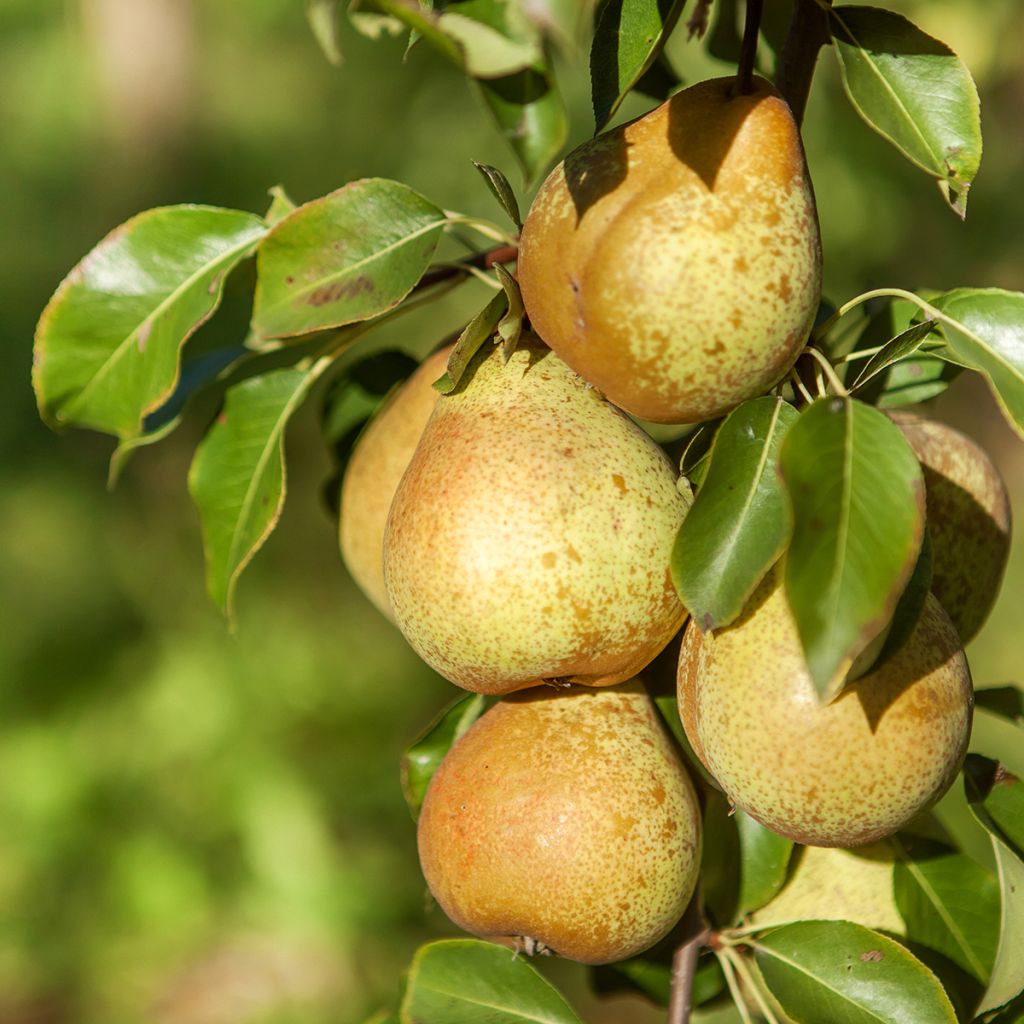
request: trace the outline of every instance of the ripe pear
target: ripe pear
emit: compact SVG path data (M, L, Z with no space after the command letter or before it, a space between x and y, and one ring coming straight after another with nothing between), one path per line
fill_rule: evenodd
M763 580L736 623L713 634L704 634L691 619L681 647L678 690L681 720L694 749L734 804L776 832L804 845L851 847L871 843L896 831L948 790L962 762L970 732L973 693L969 671L957 633L936 599L929 595L916 629L898 650L878 668L851 682L831 704L820 704L808 671L778 571Z
M932 545L933 571L931 589L952 620L964 645L977 634L995 603L1009 554L1011 527L1011 509L1005 483L991 459L978 445L958 431L942 423L902 411L891 414L921 462L926 486L927 519Z
M357 585L379 610L393 621L394 617L387 599L383 571L383 541L387 516L398 485L410 461L439 395L432 385L444 372L452 345L430 355L401 387L388 398L358 438L343 477L340 507L339 540L343 559Z
M803 920L846 920L896 936L905 936L906 929L895 903L893 884L895 853L888 843L880 842L853 850L810 847L797 848L786 885L772 901L751 915L751 923L764 926Z
M583 144L550 174L535 199L522 230L517 272L531 325L557 354L620 407L644 420L686 424L722 416L745 399L760 395L786 375L806 341L820 300L821 250L814 198L797 127L788 105L768 82L756 77L750 95L734 94L735 77L702 82L682 91L646 115Z
M608 963L633 956L661 939L679 919L693 892L701 858L700 812L693 786L648 697L637 680L599 690L538 688L503 699L477 721L449 752L428 787L418 826L419 859L430 890L449 918L468 932L530 952L551 952L588 964Z
M437 671L459 686L481 693L507 693L546 681L606 686L631 678L666 645L686 617L668 573L672 545L686 510L671 462L643 431L584 382L534 338L519 347L505 366L500 349L489 345L476 356L456 390L438 401L393 502L384 540L386 587L397 623L414 649Z

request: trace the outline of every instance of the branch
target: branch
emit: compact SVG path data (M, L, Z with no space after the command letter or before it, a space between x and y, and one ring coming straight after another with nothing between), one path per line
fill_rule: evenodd
M483 270L491 269L496 265L515 261L518 253L517 246L503 245L493 249L476 253L460 261L462 265ZM425 289L444 281L460 276L464 276L468 272L457 264L454 264L435 268L426 272L415 287L414 291Z
M819 50L830 41L826 4L813 0L795 0L793 14L779 64L776 85L790 107L798 125L802 123Z
M667 1024L689 1024L692 1007L692 996L693 982L700 950L709 940L711 933L701 913L701 900L699 891L694 893L681 922L684 939L674 954L672 969L672 982Z

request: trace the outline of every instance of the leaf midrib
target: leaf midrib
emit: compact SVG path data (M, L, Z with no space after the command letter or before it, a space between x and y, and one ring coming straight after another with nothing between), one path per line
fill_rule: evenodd
M566 1017L536 1016L527 1016L506 1005L487 1001L479 998L472 998L459 991L454 991L442 988L435 985L418 981L419 986L427 991L444 997L457 999L467 1003L506 1013L511 1017L518 1018L525 1021L531 1021L537 1024L565 1024Z

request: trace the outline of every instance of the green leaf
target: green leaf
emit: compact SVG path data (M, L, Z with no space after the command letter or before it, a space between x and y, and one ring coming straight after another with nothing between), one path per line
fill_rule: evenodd
M785 588L814 684L821 699L830 699L838 693L854 660L887 625L918 560L924 529L924 484L919 463L901 431L883 413L853 399L826 398L809 405L790 430L781 451L782 470L793 508L794 528L785 566Z
M597 133L603 129L618 109L621 103L659 56L685 5L685 0L602 0L597 13L595 30L590 59L592 98Z
M656 960L652 956L652 951L627 960L592 968L591 977L594 989L600 995L604 996L627 992L639 992L658 1005L665 1007L669 1004L672 986L672 948L668 947ZM718 961L712 955L704 955L700 960L694 973L691 992L692 1006L700 1006L721 994L726 984ZM661 943L656 951L661 952Z
M700 878L705 911L714 926L722 928L732 924L739 918L739 898L742 881L740 877L740 852L738 828L734 818L734 809L725 795L714 789L705 793L702 834L703 840Z
M182 345L219 306L226 276L238 262L251 253L266 230L263 220L249 213L202 206L177 206L149 210L129 220L106 237L65 277L43 312L36 329L33 380L41 415L53 426L71 424L103 431L127 440L142 433L144 417L167 401L177 386Z
M1001 1007L1024 990L1024 916L1024 784L1000 765L974 754L969 754L964 767L965 788L972 814L989 833L996 861L1001 897L999 943L988 987L977 1010L978 1014Z
M403 753L401 761L401 783L404 796L414 819L417 819L430 782L441 763L451 748L480 716L486 708L486 698L480 694L470 694L457 700L446 708Z
M403 1024L580 1024L579 1019L565 1000L522 956L516 957L505 947L473 940L444 940L422 946L416 953L409 971L406 993L401 1005L400 1018Z
M521 229L522 221L518 202L513 189L506 176L499 169L487 164L473 161L474 165L484 178L490 190L517 229Z
M786 883L788 866L793 847L793 842L771 831L741 810L737 810L734 815L739 837L740 859L740 889L738 913L743 914L756 910L765 905L778 894Z
M277 524L285 497L284 431L291 416L327 365L322 361L309 368L286 368L244 380L227 391L224 408L197 450L189 472L189 490L201 516L206 562L207 589L211 598L229 617L233 617L233 595L237 578Z
M894 895L898 910L907 927L907 939L947 957L983 984L987 983L995 957L999 931L1000 905L999 887L995 876L969 857L932 844L894 836L892 842L899 857L894 868Z
M880 651L874 662L864 666L862 674L877 668L895 654L912 635L924 609L930 590L933 572L933 550L926 522L919 555L912 574L898 602Z
M252 322L253 330L263 338L288 337L367 319L396 306L411 291L431 261L446 222L446 214L406 185L384 179L363 179L302 206L276 224L260 246L257 259L258 273Z
M738 616L754 589L785 548L790 526L785 489L778 473L779 453L788 431L800 417L795 409L778 398L764 397L747 401L731 412L716 433L706 473L698 494L677 535L671 559L672 576L683 603L705 632L727 626Z
M845 6L831 9L833 38L846 92L859 114L870 127L894 144L910 160L937 180L948 203L960 216L964 216L968 192L979 167L982 148L979 97L968 69L951 49L894 12L871 7Z
M494 0L462 0L457 4L447 6L437 18L437 26L461 47L466 72L476 78L499 78L543 65L543 51L538 31L524 16L516 4Z
M483 344L494 336L498 324L508 307L507 293L503 290L494 294L483 309L467 324L456 341L448 360L446 373L432 386L442 394L449 394L457 388L466 369Z
M416 3L403 0L365 0L357 5L360 15L373 10L395 19L412 30L416 38L422 37L443 55L461 69L465 71L465 59L460 45L438 26L436 16L430 8Z
M1024 718L1024 689L1015 685L1000 686L975 689L975 703L976 709L983 708L1012 721L1019 726Z
M551 71L546 67L542 69L531 69L500 79L478 80L477 85L496 125L515 155L522 169L527 187L531 187L547 169L561 150L568 135L569 124L567 112Z
M951 1002L936 977L901 945L877 932L847 921L812 921L787 925L771 932L753 943L758 965L771 992L796 1024L921 1024L955 1024L956 1018Z
M935 327L935 322L929 320L913 325L890 340L868 359L849 386L849 390L853 391L862 387L878 374L896 362L915 353Z
M506 363L515 350L522 332L525 310L521 293L517 280L500 264L496 264L494 269L506 296L508 307L497 326L497 333L502 342L502 356Z
M338 20L340 0L306 0L306 15L315 39L329 62L336 66L341 65L343 58Z
M949 319L941 321L942 332L954 357L962 363L983 373L1011 425L1024 437L1024 293L1006 291L998 289L972 289L964 288L945 293L932 300L932 305Z
M264 218L267 225L272 227L286 216L296 209L296 205L287 194L282 185L276 185L271 188L268 193L271 197L271 203Z

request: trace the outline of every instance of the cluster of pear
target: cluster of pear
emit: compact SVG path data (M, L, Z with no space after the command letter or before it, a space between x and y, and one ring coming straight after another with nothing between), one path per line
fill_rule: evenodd
M668 456L632 418L690 424L718 416L778 383L803 348L820 298L821 255L814 201L796 124L785 102L761 79L744 95L731 77L690 87L644 117L583 144L549 176L522 229L518 275L531 328L508 361L491 345L478 352L452 392L442 397L430 386L443 372L449 350L430 357L372 420L355 449L342 486L341 549L354 578L432 668L465 689L502 698L454 744L430 784L419 820L419 856L431 893L458 926L528 952L551 951L589 964L622 960L654 944L676 924L694 890L701 858L701 815L696 791L638 676L681 630L687 617L668 572L673 542L687 507ZM890 834L944 791L961 763L969 731L972 687L960 644L988 613L1005 559L1009 522L1005 492L988 458L945 426L901 418L899 423L927 469L929 518L935 551L935 589L915 631L895 655L825 706L816 699L777 574L767 577L736 624L707 636L691 621L683 638L678 673L680 715L694 751L735 804L781 834L815 846L856 846ZM977 541L990 572L964 549ZM939 604L958 615L955 628Z

